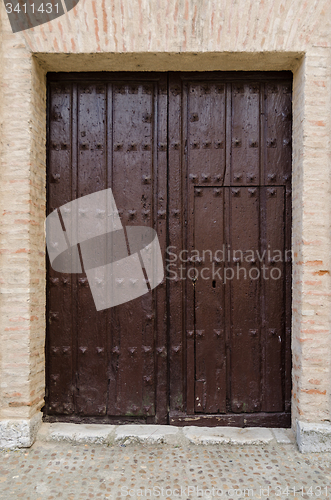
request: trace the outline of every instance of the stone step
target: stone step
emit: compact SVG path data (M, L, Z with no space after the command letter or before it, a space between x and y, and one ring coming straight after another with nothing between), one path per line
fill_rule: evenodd
M290 429L249 427L245 428L229 427L204 427L190 426L180 427L164 425L139 425L133 424L119 425L82 424L62 423L43 423L37 435L37 441L65 441L75 444L121 444L125 445L138 443L182 445L186 444L205 445L227 444L240 445L265 445L275 442L283 444L295 444L294 432Z

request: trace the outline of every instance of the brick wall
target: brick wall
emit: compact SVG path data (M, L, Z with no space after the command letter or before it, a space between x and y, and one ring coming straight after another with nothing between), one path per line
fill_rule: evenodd
M43 396L44 374L43 351L45 322L44 317L44 230L45 192L45 94L44 73L31 57L23 40L14 40L6 25L2 32L3 45L1 92L1 190L1 238L0 242L1 270L1 418L28 418L40 407Z
M2 113L3 105L3 37L2 22L2 18L4 14L3 9L0 9L0 186L2 183L2 175L4 164L2 160L3 156L3 142L2 138L3 134L3 111ZM2 345L3 337L3 331L0 325L0 372L2 372L2 355L3 349ZM5 310L2 295L0 301L0 324L3 320L5 316ZM1 241L3 230L1 226L0 227L0 269L3 269L3 265ZM2 386L1 381L2 377L0 375L0 407L2 408L3 405L2 400ZM0 194L0 211L1 217L4 209L2 196ZM0 271L0 287L2 288L5 282ZM2 413L0 409L0 419L2 415ZM1 223L1 219L0 219L0 225Z
M13 35L1 2L0 94L1 154L0 187L1 225L0 232L1 300L0 360L1 364L0 419L30 418L42 407L44 390L45 281L44 225L45 209L45 75L47 71L144 70L271 70L292 69L294 74L293 161L293 247L295 254L293 273L293 421L298 418L304 421L321 422L330 421L330 297L331 293L330 270L331 72L331 4L329 0L250 0L160 0L142 0L136 3L129 0L82 0L73 11L51 23Z
M330 205L329 201L330 179L330 62L330 48L315 45L307 52L304 61L294 73L293 167L293 247L295 258L293 278L293 326L292 330L293 372L293 415L309 421L328 421L330 417L330 365L330 239Z

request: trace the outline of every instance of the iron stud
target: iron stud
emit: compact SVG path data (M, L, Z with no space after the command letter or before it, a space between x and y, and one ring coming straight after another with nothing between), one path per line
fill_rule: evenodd
M234 180L238 182L242 179L242 173L235 173L234 176Z
M143 122L146 123L151 123L152 121L152 115L149 113L144 113L143 116Z
M55 174L52 174L51 177L50 182L53 183L59 183L60 181L60 177L61 177L59 173Z
M190 116L190 122L197 122L199 119L198 114L196 113L192 113Z
M146 374L143 378L145 385L151 385L152 380L151 376L146 376Z
M181 350L181 346L179 345L177 346L173 346L172 349L175 353L177 353Z
M150 184L151 182L151 176L149 175L144 175L143 174L142 179L143 184Z
M267 147L270 148L276 148L277 144L277 142L276 138L271 138L273 139L268 139L267 142Z
M209 182L211 178L210 174L203 173L201 174L202 182Z
M276 196L276 189L268 189L267 192L269 197L273 197Z
M166 217L166 210L159 210L158 213L158 218L161 219L165 219Z
M131 143L128 147L128 151L137 151L137 144L135 143Z
M173 86L172 88L171 86L171 90L170 88L172 94L175 96L179 95L181 91L181 88L178 86Z

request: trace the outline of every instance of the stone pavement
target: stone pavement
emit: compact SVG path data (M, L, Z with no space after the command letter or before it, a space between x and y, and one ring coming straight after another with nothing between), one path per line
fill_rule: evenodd
M207 436L217 435L217 430L210 432L200 428L186 428L177 435L169 430L167 435L162 429L151 429L147 426L120 426L112 430L112 438L105 430L102 438L100 426L80 426L68 424L44 424L35 444L29 449L0 451L0 499L50 500L59 498L65 500L112 499L163 499L172 500L178 498L185 500L222 498L228 500L253 498L260 499L302 499L331 498L331 453L300 454L289 431L267 431L261 440L245 429L218 428L218 439L222 433L225 440L218 444L197 444L206 441Z

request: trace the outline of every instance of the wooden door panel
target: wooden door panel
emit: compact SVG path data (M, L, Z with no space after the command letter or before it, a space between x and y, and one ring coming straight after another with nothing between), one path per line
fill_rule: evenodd
M49 418L94 419L101 422L119 421L187 423L185 417L198 424L255 425L288 425L290 421L291 377L291 260L285 260L285 251L291 248L291 75L287 73L136 73L50 74L48 78L48 213L77 198L111 187L124 226L149 226L157 230L168 278L152 292L124 304L97 313L85 274L60 274L48 266L47 306L48 323L46 348L47 374L46 414ZM184 250L191 259L185 263L184 276L179 273L179 260L171 263L169 247L175 256ZM266 267L275 274L280 273L280 279L261 278ZM281 250L282 260L269 258L268 251ZM105 256L108 250L106 244L95 251ZM224 260L216 256L217 251L223 251ZM201 272L211 277L202 280Z
M184 316L185 312L183 298L186 294L186 282L178 278L177 265L173 266L172 256L167 254L166 259L168 281L167 279L168 299L168 336L169 384L169 411L184 413L188 407L194 411L194 389L190 391L191 399L185 398L186 386L190 380L194 380L194 375L189 373L184 362L194 354L194 323L185 322ZM186 178L186 173L183 167L184 145L182 141L183 114L182 103L182 82L179 74L170 73L169 80L168 140L166 147L168 151L168 199L169 207L168 212L169 216L168 223L168 244L170 251L177 252L185 247L184 240L185 236L186 204L183 198L183 188ZM176 210L177 216L173 216L172 210ZM194 369L194 364L189 365Z
M226 95L225 91L226 87L224 83L204 82L189 82L186 87L184 95L187 101L184 105L187 106L187 154L188 176L190 184L197 185L222 185L225 168L225 125L226 111L225 107Z
M139 226L153 222L154 216L153 198L154 194L152 179L154 178L153 161L154 118L153 114L154 86L152 82L138 85L123 83L113 84L112 109L112 186L123 225ZM117 361L114 385L109 388L110 414L123 415L153 415L155 411L154 391L155 379L153 358L154 344L153 340L154 320L152 297L150 293L142 297L111 309L113 331L117 338L112 348L116 353Z
M76 281L74 276L69 274L61 274L55 271L48 264L47 311L47 348L46 397L49 401L48 406L49 411L66 415L74 412L74 394L72 381L74 372L74 360L75 352L72 336L72 322L67 320L75 312L75 301ZM49 164L55 165L52 169L48 169L47 175L48 197L47 215L60 206L71 200L71 148L67 146L71 144L70 111L72 107L72 85L50 85L49 110L48 155Z
M266 83L264 97L264 120L265 134L264 155L265 153L264 185L286 185L290 186L291 182L291 167L290 169L292 150L291 146L292 142L292 90L290 82L276 82Z
M162 75L154 75L151 79L142 74L131 79L121 75L103 76L93 74L80 78L74 75L64 76L55 75L49 87L49 122L50 146L48 164L50 182L48 205L49 212L74 199L111 187L123 226L132 225L156 227L163 254L166 246L167 178L167 78ZM117 418L152 418L162 423L166 422L167 397L165 299L165 283L161 284L158 289L128 303L103 311L96 310L85 274L68 276L65 287L61 288L63 277L53 279L54 271L50 268L49 277L63 293L54 293L53 288L48 287L48 305L53 318L60 318L48 326L47 343L48 377L47 413L59 416L66 414L79 418L113 419ZM95 251L105 258L107 250L106 243ZM116 287L121 283L114 283L113 291L116 295ZM67 359L60 361L64 350ZM158 400L158 412L156 416L156 396Z
M264 425L290 425L290 365L291 267L289 262L267 262L266 251L281 251L284 260L286 250L290 250L291 218L290 207L291 159L291 88L290 75L247 74L243 75L210 73L205 75L193 74L170 75L176 85L176 98L170 96L169 109L176 109L176 130L182 129L181 153L176 156L177 162L182 161L183 239L181 248L189 252L217 247L224 242L231 251L239 250L223 267L228 266L227 273L236 275L239 266L239 279L224 279L222 298L212 294L207 283L199 278L193 287L191 277L186 276L183 283L181 304L185 305L182 313L183 331L182 340L186 356L186 377L182 380L183 393L186 387L186 412L195 423L224 422L230 425L247 425L259 422ZM177 424L185 422L185 404L183 411L171 406L170 421ZM180 393L180 380L171 374L179 373L180 359L170 365L170 381L176 380L176 390ZM206 208L215 191L221 193L222 203L209 212ZM265 267L281 274L279 281L264 277ZM173 317L180 318L180 307L177 295L177 303L169 301ZM217 347L209 331L221 331L222 343ZM172 166L170 161L169 192L178 187L178 179L173 185ZM219 233L215 235L210 221L218 220ZM190 262L187 266L199 270L199 264ZM288 207L285 212L285 186ZM181 106L177 96L182 92ZM225 361L220 371L220 358ZM172 108L175 99L178 107ZM212 417L222 413L223 417ZM224 335L221 327L224 323Z
M107 311L97 311L94 304L86 276L77 277L77 314L76 318L77 332L76 411L81 415L106 415L107 379L104 375L107 369ZM105 85L90 84L77 86L77 160L76 199L107 188L106 149L106 89ZM106 248L97 248L101 255L106 259ZM64 225L66 216L64 213Z
M224 189L204 187L195 189L194 198L194 247L196 251L196 255L190 265L191 273L188 279L197 278L193 285L194 291L195 315L195 411L209 413L226 413L226 362L224 312L224 288L223 277L224 263L218 262L217 251L224 248Z
M230 346L231 354L230 360L231 382L230 388L231 394L231 409L235 412L252 412L260 410L260 382L261 372L260 365L261 349L260 340L261 328L260 311L261 307L260 286L260 281L257 277L257 271L252 272L253 263L255 269L259 270L256 253L259 249L260 229L259 219L260 205L259 193L257 188L249 188L238 187L229 189L229 242L231 253L231 268L233 272L233 279L228 281L226 293L230 293L230 310L224 312L227 318L226 322L231 336ZM256 262L251 262L250 251L254 254Z
M229 145L231 153L231 172L227 179L230 185L259 185L260 181L260 82L248 82L242 81L231 84L231 144Z
M264 316L263 320L264 330L264 353L263 394L262 411L285 411L283 382L284 370L285 338L286 334L285 325L285 294L286 274L284 259L285 259L285 187L281 187L261 188L265 213L264 225L265 247L266 255L263 261L268 270L266 277L261 283L264 300Z

